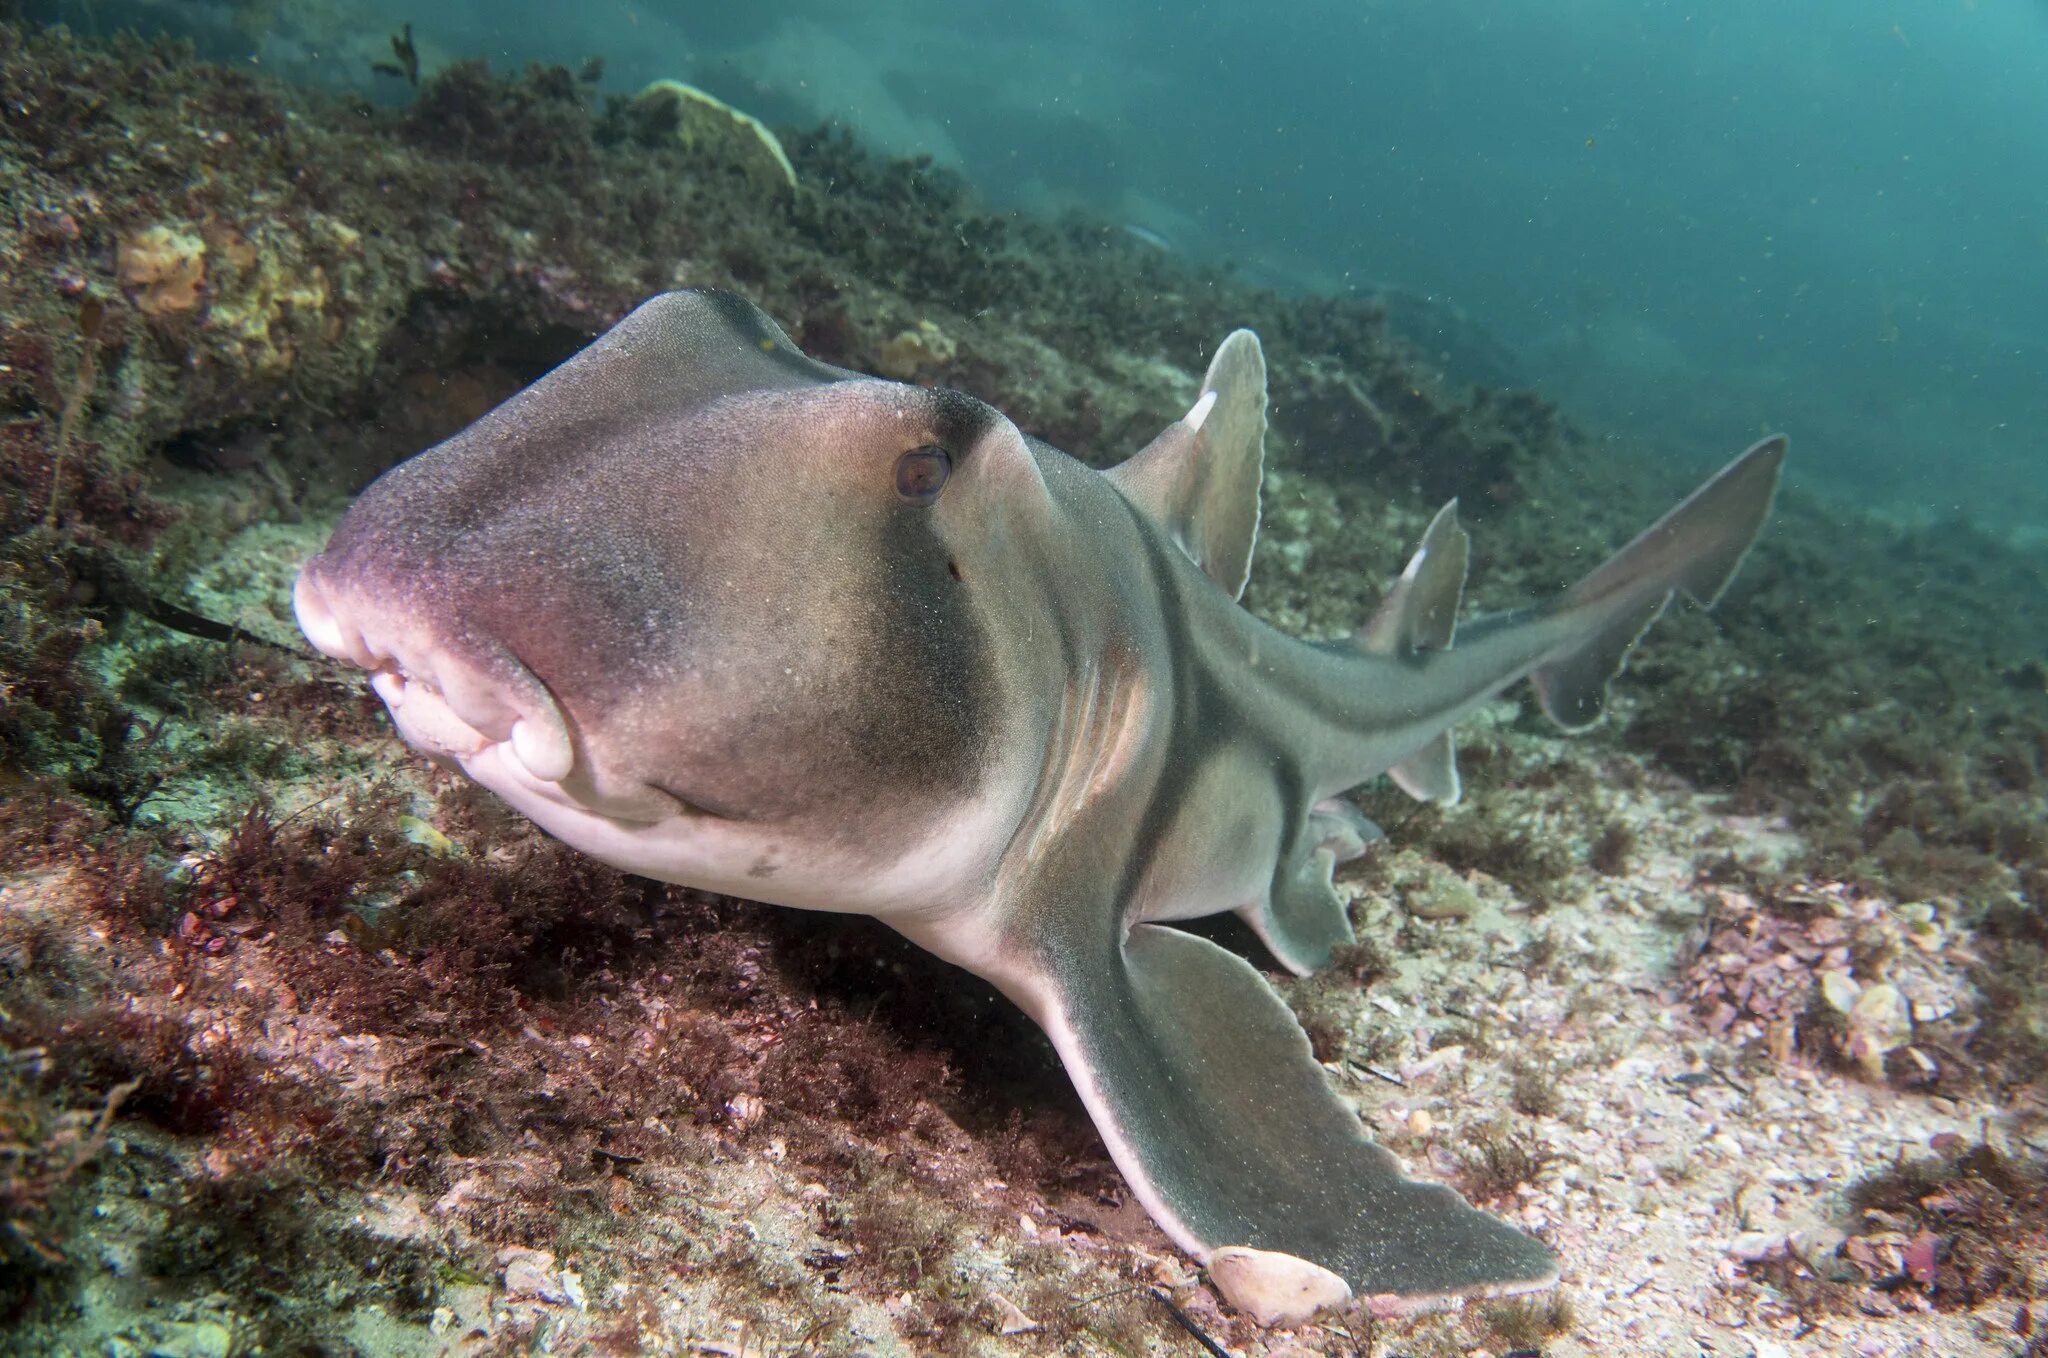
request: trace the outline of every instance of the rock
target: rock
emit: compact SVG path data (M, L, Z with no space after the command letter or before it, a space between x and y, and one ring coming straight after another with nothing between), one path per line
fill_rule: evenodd
M1435 1049L1419 1060L1403 1066L1400 1073L1405 1084L1413 1085L1463 1061L1466 1055L1463 1045L1450 1045Z
M1821 974L1820 981L1822 995L1828 1006L1843 1016L1849 1014L1854 1007L1861 990L1859 984L1848 974L1838 971L1826 971Z
M417 1198L410 1194L391 1195L371 1194L366 1199L363 1211L356 1216L355 1222L371 1235L383 1239L395 1241L430 1240L438 1234L437 1228L424 1212Z
M157 1326L154 1339L144 1351L152 1358L227 1358L235 1351L234 1332L225 1324L217 1320L206 1319L195 1321L176 1321L164 1322Z
M1012 1335L1037 1331L1042 1328L1040 1323L1031 1318L1019 1307L1000 1292L991 1292L988 1299L996 1311L998 1319L997 1332L1003 1335Z
M555 1257L550 1251L518 1247L509 1247L499 1252L496 1259L503 1269L503 1288L508 1295L517 1298L531 1298L558 1304L573 1300L572 1294L555 1272Z
M1790 1238L1791 1252L1819 1275L1828 1276L1839 1267L1838 1255L1846 1239L1846 1234L1838 1228L1822 1225L1794 1232Z
M1752 1183L1743 1187L1736 1195L1735 1203L1738 1219L1745 1231L1754 1232L1765 1228L1774 1221L1777 1211L1777 1199L1766 1184Z
M1464 878L1448 872L1432 872L1423 880L1406 885L1401 896L1403 906L1412 917L1427 920L1440 921L1470 918L1481 910L1483 902L1477 891Z
M465 852L460 844L454 841L429 822L417 816L403 814L399 819L400 830L407 841L426 850L435 857L448 858L461 857Z
M718 154L745 172L748 179L763 188L785 191L796 188L796 173L778 139L763 123L703 90L674 79L660 79L646 86L632 101L632 109L650 131L665 131L689 150Z
M1896 987L1881 983L1863 988L1848 1012L1845 1051L1873 1082L1884 1082L1884 1059L1886 1054L1911 1042L1912 1026L1905 1001Z
M1343 1306L1352 1298L1351 1288L1340 1276L1310 1261L1284 1253L1234 1246L1215 1250L1206 1263L1211 1279L1227 1301L1261 1326L1296 1325L1306 1322L1321 1310Z
M1755 1263L1784 1257L1790 1252L1791 1244L1785 1231L1745 1231L1730 1242L1727 1252L1730 1257L1745 1263Z

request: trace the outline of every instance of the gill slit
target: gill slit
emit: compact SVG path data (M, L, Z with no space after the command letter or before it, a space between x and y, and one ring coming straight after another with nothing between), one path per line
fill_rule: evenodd
M1006 852L999 876L1007 882L1039 862L1093 805L1117 783L1138 743L1146 704L1141 667L1120 648L1113 647L1069 677L1047 734L1038 781L1019 829Z

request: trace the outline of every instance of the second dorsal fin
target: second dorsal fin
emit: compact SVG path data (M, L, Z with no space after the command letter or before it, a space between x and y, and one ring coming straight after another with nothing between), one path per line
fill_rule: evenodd
M1356 634L1359 648L1374 654L1396 655L1418 650L1447 650L1452 643L1468 565L1469 538L1458 521L1456 499L1445 504L1430 524L1413 556L1366 626Z
M1369 653L1392 656L1451 649L1468 566L1469 538L1457 519L1457 501L1446 503L1429 525L1418 548L1368 624L1357 635L1357 645ZM1452 737L1446 730L1388 770L1392 780L1413 798L1447 804L1456 803L1462 796Z

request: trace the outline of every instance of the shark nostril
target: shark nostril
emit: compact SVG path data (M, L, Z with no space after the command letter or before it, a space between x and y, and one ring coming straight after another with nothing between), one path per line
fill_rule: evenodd
M429 626L390 599L345 588L331 594L316 562L299 574L294 586L294 610L303 632L321 652L371 671L370 685L385 702L408 740L434 754L467 758L492 745L503 744L506 754L539 783L559 783L576 765L575 745L568 722L552 692L532 669L501 644L450 644L445 630Z

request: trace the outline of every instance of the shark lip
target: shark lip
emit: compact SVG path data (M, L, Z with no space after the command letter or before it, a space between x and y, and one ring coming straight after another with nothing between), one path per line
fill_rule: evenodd
M681 812L696 818L723 821L742 821L748 818L736 810L691 797L687 797L662 783L655 783L651 785L653 791L673 801Z
M294 607L303 631L321 652L370 672L370 684L385 703L405 740L431 756L467 762L493 746L537 784L558 785L576 769L576 746L568 722L554 696L534 673L506 652L487 657L484 663L472 663L402 616L355 609L348 598L339 599L309 569L301 573L294 590Z
M623 786L602 776L544 681L509 652L500 650L480 664L465 659L426 628L393 611L364 606L354 591L334 589L310 568L299 575L293 602L303 632L322 653L368 672L370 685L384 702L402 739L436 761L452 762L517 804L529 796L629 825L654 824L678 818L730 821L738 816L673 791L659 782Z

